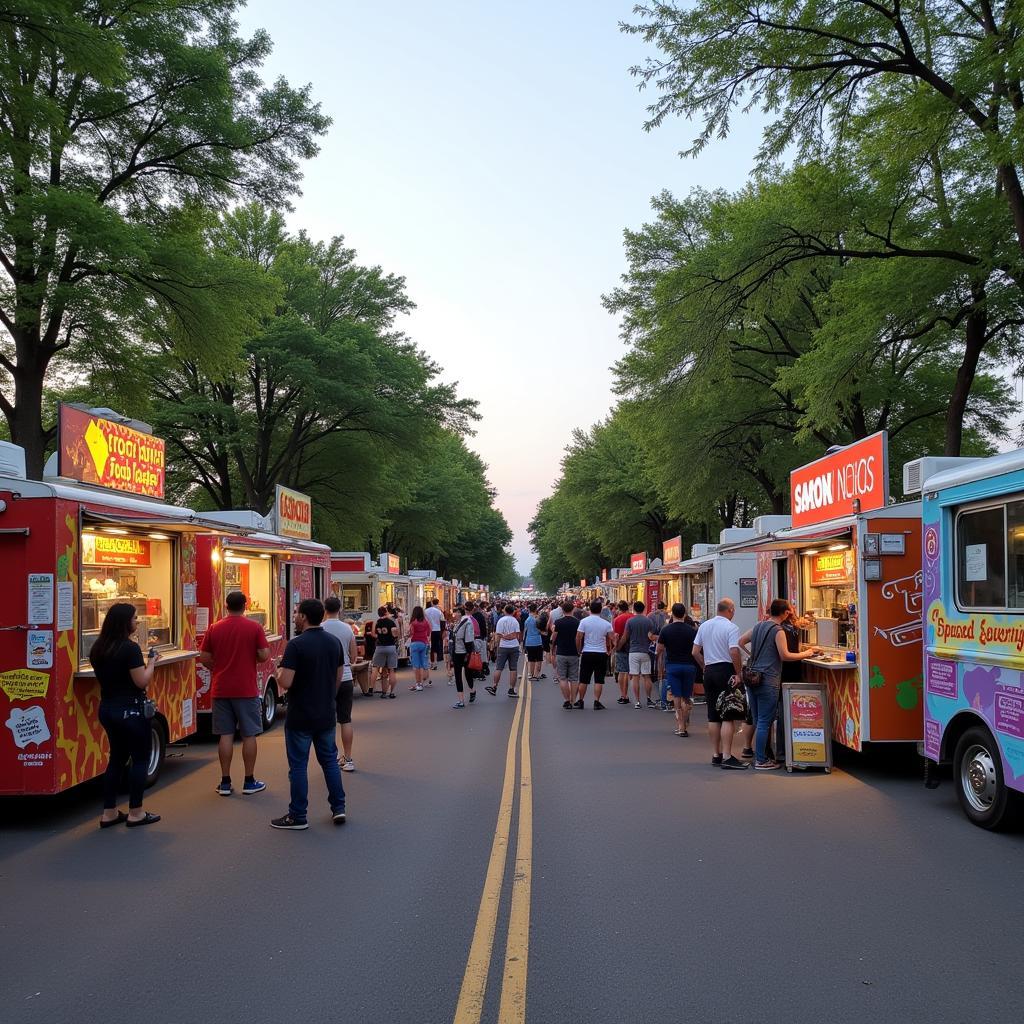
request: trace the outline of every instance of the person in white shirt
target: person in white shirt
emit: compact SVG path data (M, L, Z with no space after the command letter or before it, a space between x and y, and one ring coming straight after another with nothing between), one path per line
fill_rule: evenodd
M613 625L601 616L602 602L594 599L589 606L589 615L580 621L576 639L577 649L580 653L579 678L577 686L577 699L572 706L577 709L583 709L586 690L592 676L595 685L593 709L598 710L606 709L600 700L608 664L608 659L613 647Z
M556 668L556 657L554 649L554 627L556 622L565 614L561 605L556 602L552 605L549 616L548 625L550 635L552 638L552 642L550 646L549 659L552 668Z
M495 673L492 684L484 688L494 697L500 683L503 669L507 664L509 671L509 680L508 697L513 698L519 697L516 690L518 658L520 651L521 626L514 614L514 606L510 604L505 606L503 616L496 621L495 632L498 642L495 665Z
M435 597L425 609L425 616L431 627L430 650L430 671L434 671L437 667L438 662L444 660L443 628L445 623L445 617L439 606L439 600Z
M739 683L742 668L739 629L732 621L735 614L735 603L727 598L718 602L716 615L699 626L693 646L693 657L703 671L708 717L708 732L713 751L712 766L735 770L748 768L750 764L733 756L732 751L737 725L736 721L722 721L717 706L719 696Z
M342 680L336 695L336 704L338 721L341 729L343 756L341 767L343 771L356 771L352 757L354 733L351 719L354 688L352 665L357 657L357 648L354 631L350 625L340 619L341 601L335 596L330 596L324 601L325 615L322 625L323 630L338 638L341 644L344 657L344 666Z

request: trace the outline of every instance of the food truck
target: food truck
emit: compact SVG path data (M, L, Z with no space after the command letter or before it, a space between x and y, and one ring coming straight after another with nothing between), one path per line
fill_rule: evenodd
M821 684L827 693L834 740L858 752L867 743L918 742L921 735L922 645L921 502L889 503L886 434L882 432L834 451L791 474L792 525L743 545L757 555L757 618L764 618L774 597L788 598L803 619L802 641L824 649L822 656L800 662L804 680Z
M400 572L400 556L382 551L379 563L374 563L369 552L335 552L331 553L331 590L342 602L342 616L360 625L364 630L376 620L378 607L392 603L403 611L407 628L409 614L415 605L422 603L422 582ZM404 631L399 643L399 661L408 661L408 643Z
M272 655L269 660L257 666L257 680L263 703L264 728L269 728L276 719L280 695L276 680L277 661L294 632L292 614L297 603L311 597L324 599L331 562L329 547L310 540L311 514L294 515L299 503L311 505L309 497L280 487L273 514L265 517L248 510L205 512L205 518L221 525L227 532L202 536L197 539L197 638L200 645L208 627L225 614L225 596L236 589L248 596L246 616L260 623L266 633ZM212 709L211 676L208 668L198 665L197 709L201 726L208 726ZM283 505L281 491L290 501Z
M167 743L181 741L196 728L196 540L216 528L192 510L163 503L165 444L148 433L149 428L109 412L63 405L59 411L58 454L47 463L43 481L26 480L23 449L0 441L0 554L4 583L0 596L0 721L0 794L55 794L102 774L110 751L98 717L99 687L87 657L109 608L118 601L134 604L139 617L139 644L161 653L148 694L156 703L147 781L151 784L160 772Z
M409 576L420 583L422 591L421 599L414 603L422 603L424 607L436 598L439 603L439 607L446 617L450 615L458 602L458 589L453 583L437 577L436 570L410 570Z
M1020 816L1024 790L1024 449L983 459L922 459L904 466L904 490L923 493L924 723L923 750L931 763L950 763L961 808L972 822L987 829L1000 829Z

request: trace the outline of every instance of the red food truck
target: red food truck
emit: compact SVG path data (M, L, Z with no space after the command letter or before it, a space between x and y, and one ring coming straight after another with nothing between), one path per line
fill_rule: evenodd
M43 481L26 480L23 449L0 442L0 562L4 569L0 601L0 779L1 794L55 794L103 773L108 759L107 739L98 719L99 688L87 657L109 607L116 602L132 602L138 611L140 645L157 648L161 655L149 693L157 703L147 781L154 782L161 768L167 743L182 740L196 730L196 537L216 528L194 511L163 503L164 443L132 425L65 405L60 412L60 448Z
M283 517L264 517L250 511L206 512L206 517L233 532L199 537L197 541L197 639L200 644L209 626L225 614L225 596L233 590L241 590L248 598L246 616L262 624L270 644L271 658L256 667L263 703L264 729L275 722L280 695L276 681L276 663L294 632L292 616L295 605L309 597L324 599L330 567L330 548L305 538L281 535L280 529L295 531ZM211 678L209 669L198 665L197 709L202 727L208 726L212 707ZM289 508L295 513L297 492L291 492ZM309 514L298 515L309 527ZM307 505L310 499L300 496Z

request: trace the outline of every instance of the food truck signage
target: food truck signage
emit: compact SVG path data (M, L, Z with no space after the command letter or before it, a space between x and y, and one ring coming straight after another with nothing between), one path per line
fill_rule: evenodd
M400 555L388 553L386 559L386 570L389 575L400 575Z
M602 568L601 573L601 582L608 582L608 568Z
M120 423L114 422L62 403L59 415L58 475L87 484L154 498L163 498L165 481L165 444L163 440Z
M831 767L830 751L829 724L827 717L827 699L824 691L813 686L793 683L784 687L785 728L788 734L787 751L787 766L810 767L814 766Z
M635 553L631 555L630 564L630 570L633 574L646 572L647 567L647 557L646 553Z
M151 541L142 538L104 535L91 533L82 533L82 562L86 565L99 565L141 567L151 567Z
M882 431L845 447L839 451L793 471L791 475L791 493L792 527L812 525L858 512L866 512L884 507L888 502L887 433Z
M828 551L811 556L811 586L829 586L839 584L848 584L854 582L854 570L852 552L848 549L843 551Z
M662 559L663 565L672 565L681 562L682 546L681 535L677 537L663 542L663 554Z
M275 496L275 532L281 536L298 539L311 539L311 498L307 495L277 484Z

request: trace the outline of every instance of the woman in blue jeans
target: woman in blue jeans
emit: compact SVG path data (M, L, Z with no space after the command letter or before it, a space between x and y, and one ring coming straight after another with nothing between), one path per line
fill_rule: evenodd
M819 648L810 648L801 652L790 652L782 624L791 612L789 602L784 599L774 599L769 607L769 617L741 636L740 644L749 655L747 667L762 674L762 681L759 686L746 688L747 697L755 728L755 770L771 770L779 768L778 762L767 759L766 748L779 703L783 662L800 662L821 652Z

